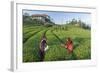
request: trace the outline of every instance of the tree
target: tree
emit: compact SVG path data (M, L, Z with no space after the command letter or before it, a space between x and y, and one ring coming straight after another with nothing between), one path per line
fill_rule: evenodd
M24 13L23 16L29 16L29 14L28 13Z
M23 22L27 22L30 21L30 17L28 13L24 13L23 16Z
M69 24L74 25L78 23L78 21L74 18L70 21L66 21L66 24Z

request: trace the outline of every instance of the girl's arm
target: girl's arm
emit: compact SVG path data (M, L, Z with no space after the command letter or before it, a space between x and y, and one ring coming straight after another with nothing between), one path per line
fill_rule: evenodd
M41 45L42 39L39 44L39 48L41 49Z

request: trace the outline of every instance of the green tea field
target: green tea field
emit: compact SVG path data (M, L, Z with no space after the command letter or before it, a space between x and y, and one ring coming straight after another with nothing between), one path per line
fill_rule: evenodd
M79 28L81 27L71 26L66 26L62 27L60 26L56 26L48 27L40 25L40 26L24 25L23 26L23 62L38 62L40 61L39 52L39 45L41 38L42 34L43 36L44 31L47 38L48 49L49 48L45 53L45 56L44 61L53 61L74 60L90 59L91 59L91 31L87 29ZM74 45L73 52L74 53L68 54L67 50L63 47L60 45L63 44L66 42L66 38L69 38L67 37L71 37Z

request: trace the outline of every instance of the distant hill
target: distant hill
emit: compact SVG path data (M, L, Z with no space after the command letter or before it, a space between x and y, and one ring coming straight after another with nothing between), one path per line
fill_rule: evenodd
M26 25L51 25L56 24L52 21L51 17L45 14L33 14L35 15L27 16L23 15L23 23Z

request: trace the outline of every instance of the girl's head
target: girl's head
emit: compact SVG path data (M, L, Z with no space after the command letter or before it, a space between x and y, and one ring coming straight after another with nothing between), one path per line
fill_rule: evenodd
M69 36L67 39L67 41L72 42L72 40Z
M71 41L71 38L69 37L65 40L67 41Z
M71 38L69 36L67 39L68 42L73 43Z
M71 38L70 37L66 38L69 40L67 41L71 41Z

